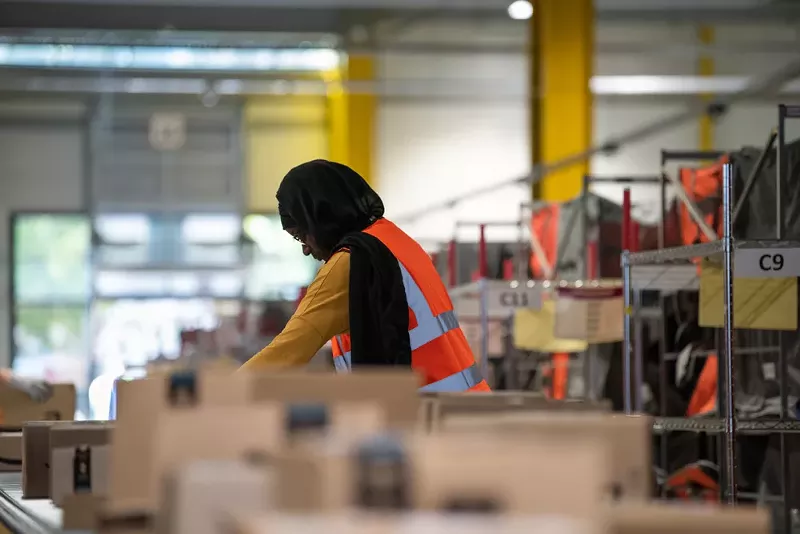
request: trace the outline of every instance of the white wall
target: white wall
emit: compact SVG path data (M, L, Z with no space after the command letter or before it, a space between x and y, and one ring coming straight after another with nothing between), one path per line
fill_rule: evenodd
M398 217L445 199L523 175L529 167L528 107L525 92L528 65L524 53L498 55L400 54L395 52L382 55L380 75L386 80L415 78L429 84L432 94L446 85L458 91L459 86L488 86L488 95L482 98L385 98L380 102L378 137L378 179L390 216ZM695 48L697 27L662 23L632 25L603 23L597 29L598 50L605 45L632 45L631 52L598 53L595 70L597 75L694 75L699 54ZM722 75L763 76L793 58L799 34L793 26L727 25L716 28L716 40L721 43L786 43L787 54L746 53L740 49L715 54L717 72ZM426 242L445 241L453 236L455 221L514 221L518 216L518 205L528 199L525 189L510 187L450 209L433 212L412 222L401 223L410 233ZM596 97L594 113L594 139L597 144L683 111L692 97ZM661 149L698 149L699 121L691 121L628 145L612 157L598 156L590 162L595 175L638 175L658 173ZM746 103L735 107L718 124L715 137L716 148L733 149L746 145L762 145L776 121L776 106L772 103ZM417 26L400 36L398 43L429 42L463 42L466 35L469 43L523 42L524 25L487 26L476 22L459 28L452 23L440 26ZM631 192L640 217L647 220L657 215L657 188L642 185ZM597 192L620 203L623 189L617 186L596 187ZM515 239L516 229L493 233L490 238ZM460 239L474 239L475 231L461 232ZM648 52L636 52L635 44L646 44ZM788 129L789 135L800 134L800 125ZM665 50L660 54L653 52L653 47Z
M17 102L0 104L0 367L7 366L10 358L9 272L10 264L9 219L13 211L29 210L46 211L80 210L84 208L83 167L83 133L79 120L84 110L79 103L61 102ZM51 125L54 120L64 121L57 127Z

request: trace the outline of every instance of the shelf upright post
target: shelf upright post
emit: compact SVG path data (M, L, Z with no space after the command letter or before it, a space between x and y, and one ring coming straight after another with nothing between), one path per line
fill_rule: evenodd
M779 241L784 240L784 225L782 187L788 180L788 169L786 153L785 126L786 119L798 117L797 113L790 114L786 105L780 104L778 109L777 148L776 199L776 217L775 238ZM782 477L783 509L783 531L787 533L792 532L790 459L787 440L785 433L781 433L779 437L780 460ZM779 393L780 401L779 416L782 423L786 421L789 413L788 398L788 373L787 344L785 332L779 331L778 335L779 343Z
M734 320L733 293L734 286L732 220L732 193L733 169L732 164L726 163L723 167L723 236L722 240L723 258L723 271L724 313L723 321L724 335L724 355L725 365L724 386L725 448L725 479L728 485L726 499L728 504L736 505L736 430L735 407L733 339Z
M624 311L623 356L623 389L624 411L628 415L632 414L632 386L631 381L632 375L631 370L632 348L631 343L632 339L632 301L631 297L632 293L631 282L631 266L629 260L629 251L623 249L621 260L623 287Z

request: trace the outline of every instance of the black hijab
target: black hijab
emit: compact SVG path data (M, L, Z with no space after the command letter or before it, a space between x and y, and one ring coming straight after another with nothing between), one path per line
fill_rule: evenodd
M319 246L327 252L332 251L345 235L363 230L383 216L385 207L379 196L357 172L345 165L324 160L315 160L301 165L290 170L281 183L276 194L279 205L279 211L284 229L295 228L313 236Z
M409 320L408 306L399 263L390 250L378 239L362 231L384 216L384 205L379 196L356 171L344 165L323 160L315 160L292 169L283 180L276 195L279 203L279 212L284 230L294 228L313 237L320 249L332 253L346 248L350 253L349 310L352 367L356 369L371 366L411 366L411 352L408 332Z

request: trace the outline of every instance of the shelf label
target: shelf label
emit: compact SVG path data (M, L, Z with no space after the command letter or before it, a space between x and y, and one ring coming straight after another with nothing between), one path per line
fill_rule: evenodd
M800 276L800 249L794 248L765 248L761 249L739 249L734 252L734 272L736 278L790 278Z

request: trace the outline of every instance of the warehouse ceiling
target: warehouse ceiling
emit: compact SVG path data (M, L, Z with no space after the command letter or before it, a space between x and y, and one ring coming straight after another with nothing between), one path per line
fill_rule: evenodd
M24 28L136 30L230 31L324 33L346 34L353 26L370 25L390 19L453 18L507 19L507 7L511 0L0 0L0 26L7 28ZM718 22L729 20L800 20L800 7L797 2L765 0L596 0L598 20L684 20Z

